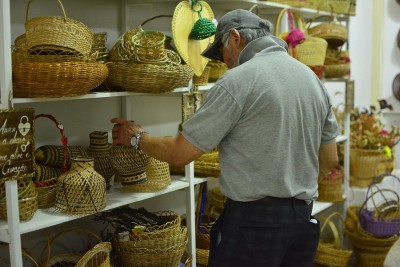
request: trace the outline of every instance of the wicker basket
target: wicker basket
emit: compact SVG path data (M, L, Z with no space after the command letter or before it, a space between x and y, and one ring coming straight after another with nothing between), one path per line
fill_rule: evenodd
M307 0L263 0L265 1L277 3L282 4L289 5L295 7L303 7L307 5Z
M308 29L308 33L310 36L319 37L325 39L330 47L340 47L347 41L348 37L348 31L346 27L340 24L334 16L319 16L312 19L310 22ZM326 22L322 22L322 19L324 19L326 18L329 20ZM316 25L312 26L313 23L319 23Z
M346 64L327 65L325 65L325 69L324 76L326 78L341 78L349 76L350 74L351 67L350 64L346 63Z
M318 192L319 194L318 201L327 202L339 202L344 201L343 192L343 188L344 172L342 168L334 168L334 169L330 171L328 175L321 180L318 184Z
M296 52L291 55L303 63L308 66L320 66L324 64L326 52L328 45L327 41L323 39L318 37L308 36L306 32L306 24L303 18L297 13L292 11L288 8L283 8L279 14L276 21L275 32L275 36L281 36L282 33L280 33L282 20L283 15L288 12L291 12L294 21L291 29L289 29L290 31L296 29L302 30L306 35L305 40L301 43L296 46L295 49Z
M106 81L108 85L112 87L113 90L122 90L131 92L148 93L162 93L171 91L182 86L186 86L193 76L193 70L187 65L175 65L169 64L159 65L155 64L139 63L132 61L116 61L114 62L109 62L107 65L109 69L109 75Z
M219 177L220 169L219 158L219 154L217 150L216 150L206 153L205 153L194 161L194 171L197 176L205 177L214 177L218 178Z
M400 215L399 208L400 210L400 199L398 194L394 190L386 189L381 189L376 186L377 190L372 193L371 186L367 190L366 198L359 211L359 218L361 226L368 232L375 236L380 237L389 237L395 235L400 234L400 219L398 215ZM375 197L379 193L383 200L383 201L379 206L382 208L378 208ZM388 213L390 211L394 211L394 218L386 218L385 213ZM373 207L368 207L368 203L370 199L373 204Z
M56 196L55 209L64 213L71 214L92 214L101 211L106 205L106 183L104 178L94 170L94 159L89 157L83 157L79 158L73 158L71 169L59 177L57 183L57 192Z
M78 267L111 267L110 255L111 249L112 247L110 242L100 242L100 243L96 245L82 256L82 258L77 262L75 266Z
M28 177L23 178L17 178L18 185L19 219L22 221L31 219L37 210L38 208L37 190L33 183L32 178ZM7 210L5 190L5 180L1 180L0 183L0 219L7 220Z
M12 66L13 86L13 91L14 97L65 97L85 95L105 81L108 74L108 69L106 65L98 62L70 61L72 62L13 62Z
M201 76L198 76L194 75L193 78L193 84L196 85L207 85L208 83L209 78L211 70L211 67L207 65L203 72Z
M384 172L384 167L381 163L384 157L384 153L380 150L350 149L350 186L366 187L372 182L372 178Z
M155 192L163 189L167 187L171 184L171 180L170 171L168 163L160 161L150 157L149 162L146 168L147 181L134 185L125 188L127 191L136 192Z
M26 14L25 31L27 42L27 49L41 49L42 46L55 46L72 49L84 55L88 55L90 53L93 43L93 35L88 27L81 22L68 18L67 17L63 6L60 0L58 2L63 12L63 16L44 16L28 19L29 10L32 0L29 0L27 5Z
M342 223L344 223L339 213L335 212L337 213L333 213L324 220L324 223L321 229L321 234L322 238L318 245L315 263L317 263L317 266L324 267L324 266L328 267L332 266L339 267L348 267L348 262L352 253L352 250L345 250L342 248L343 244L343 239L340 235L337 227L331 219L335 216L339 216L340 220L338 220ZM331 231L333 235L333 240L324 241L324 233L328 228L327 225Z
M210 67L209 80L210 82L214 82L218 80L228 69L227 65L225 63L218 61L209 61L207 65L208 66Z
M315 2L314 7L315 5L316 9L323 11L330 12L333 10L334 13L340 13L347 14L349 10L350 6L351 0L328 0L330 1L324 0L314 0Z
M121 178L121 184L125 186L130 186L135 185L146 182L147 178L146 169L149 162L150 157L141 150L139 148L136 152L131 146L117 145L112 145L110 152L112 164L114 168Z
M103 250L103 245L96 247L97 244L102 244L99 236L93 232L89 230L82 228L72 227L57 232L52 236L47 235L48 239L47 243L43 248L40 255L40 267L67 267L71 266L88 267L96 267L94 266L109 267L111 264L105 265L75 265L82 259L81 263L82 263L96 251ZM68 236L68 238L75 237L79 236L75 243L73 247L71 247L71 252L66 251L65 245L61 241L63 236ZM90 244L95 244L92 249L83 252L81 251L75 252L78 244L77 242L82 238L84 238L85 246L85 250ZM103 262L109 261L109 257L107 253L104 254L105 257ZM61 252L54 248L58 248L62 247ZM85 253L89 254L84 258Z

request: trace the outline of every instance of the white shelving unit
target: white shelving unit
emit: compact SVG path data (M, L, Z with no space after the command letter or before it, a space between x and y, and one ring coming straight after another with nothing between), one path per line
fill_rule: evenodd
M91 93L83 96L59 98L22 98L8 99L12 90L11 55L10 47L13 42L11 36L11 19L10 0L1 0L0 5L0 34L1 38L0 45L0 88L1 96L0 109L8 109L13 106L52 102L63 104L76 100L90 101L94 99L115 98L121 98L121 113L129 118L132 108L127 100L131 97L146 95L126 92L107 92ZM16 181L7 181L6 186L8 217L8 221L0 221L0 241L9 243L10 251L10 261L11 267L22 267L21 235L76 220L85 216L71 216L58 213L50 209L37 211L32 219L28 221L19 222L18 208L17 187ZM115 187L107 192L107 207L103 210L109 210L148 199L155 199L159 196L182 190L186 190L186 197L185 201L189 240L189 252L193 257L193 266L196 266L195 227L194 215L195 209L195 185L209 180L205 178L195 178L193 162L185 167L185 177L174 176L171 185L166 189L153 193L126 193L121 187ZM281 9L289 6L266 1L244 0L209 0L208 2L214 10L218 10L221 14L236 8L250 9L255 3L265 14L276 15ZM121 6L121 18L125 19L129 17L125 8L131 4L142 4L147 5L156 4L177 4L181 1L155 0L114 0L115 4ZM336 204L316 201L314 205L313 214L317 214L331 207ZM315 16L316 10L305 8L291 8L308 18ZM176 89L172 92L159 95L178 95L188 91L187 87ZM344 136L337 137L337 142L346 142L349 131L348 126ZM345 161L345 169L348 175L349 164L347 155ZM212 85L200 86L199 90L208 90ZM338 15L342 19L347 19L346 15ZM331 15L326 12L318 12L322 15ZM347 147L345 155L349 152ZM348 117L346 123L350 122Z

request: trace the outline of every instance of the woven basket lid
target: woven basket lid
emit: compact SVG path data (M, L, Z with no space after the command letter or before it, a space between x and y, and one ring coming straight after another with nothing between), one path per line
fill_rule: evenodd
M172 20L172 30L174 43L178 52L185 62L192 68L195 75L200 76L203 72L209 60L200 54L214 41L214 36L201 40L194 40L189 37L192 30L193 26L199 18L198 12L193 11L188 1L182 1L176 6ZM213 20L214 14L210 6L205 1L201 1L202 6L201 17Z

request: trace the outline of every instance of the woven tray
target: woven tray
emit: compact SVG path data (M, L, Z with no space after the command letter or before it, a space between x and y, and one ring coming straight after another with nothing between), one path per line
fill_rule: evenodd
M14 61L12 65L13 77L13 91L14 97L63 97L84 95L104 82L108 74L108 70L106 65L101 63L93 62L74 61L68 62L57 62L53 63L47 62L16 62Z

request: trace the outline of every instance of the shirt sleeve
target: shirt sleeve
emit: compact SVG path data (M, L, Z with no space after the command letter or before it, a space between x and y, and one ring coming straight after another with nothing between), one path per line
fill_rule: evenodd
M323 130L321 139L321 143L324 144L330 143L334 141L335 141L335 139L339 134L339 127L334 113L332 107L331 102L329 96L327 96L328 108L328 112L323 128Z
M203 104L197 112L184 123L182 133L186 140L200 149L205 152L209 151L216 147L220 142L230 131L236 124L240 117L241 109L238 103L228 91L220 85L217 84L208 91Z

